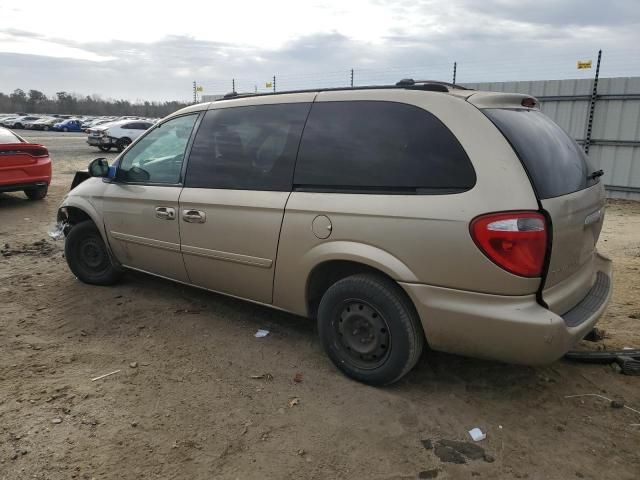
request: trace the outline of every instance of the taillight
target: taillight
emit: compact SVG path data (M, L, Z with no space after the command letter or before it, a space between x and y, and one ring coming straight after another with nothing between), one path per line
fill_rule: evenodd
M520 276L529 277L536 277L541 276L543 268L547 245L547 227L545 217L537 212L521 211L523 212L508 212L487 214L477 217L471 222L470 231L473 239L482 252L492 261L503 269Z

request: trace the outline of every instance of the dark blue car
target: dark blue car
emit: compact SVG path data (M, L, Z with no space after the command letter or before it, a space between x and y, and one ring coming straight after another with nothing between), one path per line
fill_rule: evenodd
M72 132L83 132L81 120L69 119L53 125L52 129L57 131Z

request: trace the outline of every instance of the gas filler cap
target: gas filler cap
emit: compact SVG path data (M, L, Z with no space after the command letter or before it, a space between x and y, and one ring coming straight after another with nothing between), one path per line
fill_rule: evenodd
M316 237L320 239L324 239L328 238L331 234L332 230L332 224L330 220L327 216L323 215L319 215L314 218L312 225L312 230Z

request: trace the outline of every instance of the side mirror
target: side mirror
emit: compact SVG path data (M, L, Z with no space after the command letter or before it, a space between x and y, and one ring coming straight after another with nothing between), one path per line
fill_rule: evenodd
M108 162L106 158L97 158L90 162L88 169L90 176L95 177L107 177L109 172L109 166Z

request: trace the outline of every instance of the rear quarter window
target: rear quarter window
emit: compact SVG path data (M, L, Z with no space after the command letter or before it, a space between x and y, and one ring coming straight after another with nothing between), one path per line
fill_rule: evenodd
M597 183L598 179L588 178L594 170L588 158L577 143L560 127L548 117L539 111L524 109L483 109L484 113L496 126L510 143L526 169L537 195L541 200L569 194L586 188Z
M408 104L379 101L340 101L336 102L320 102L313 104L303 135L294 178L296 188L314 190L336 190L345 192L400 193L456 193L472 188L476 180L474 169L465 151L453 133L436 117L428 111Z

